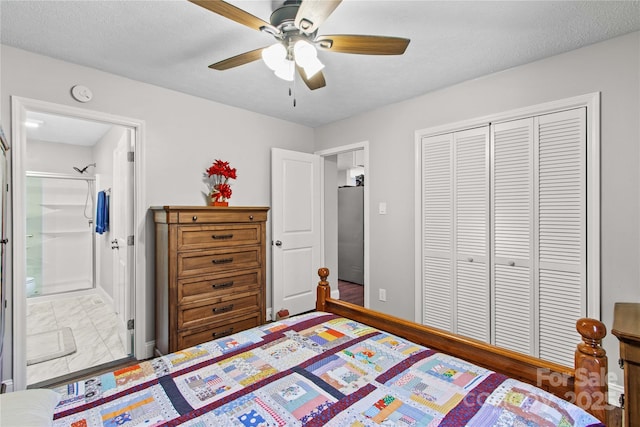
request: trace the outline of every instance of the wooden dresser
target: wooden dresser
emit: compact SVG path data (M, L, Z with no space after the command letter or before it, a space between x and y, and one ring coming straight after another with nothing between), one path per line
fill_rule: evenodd
M624 374L624 426L640 426L640 303L616 303L614 309L614 321L612 332L618 339L620 343L620 361Z
M156 245L156 349L161 355L173 352L265 323L265 251L267 207L213 207L166 206L151 208L154 213Z

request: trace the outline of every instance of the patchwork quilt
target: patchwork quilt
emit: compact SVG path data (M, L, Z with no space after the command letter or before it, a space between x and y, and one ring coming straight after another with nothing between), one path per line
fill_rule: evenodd
M227 426L241 427L264 426L464 426L601 426L598 420L577 407L534 387L348 319L325 313L311 313L268 324L83 381L69 384L56 390L63 396L55 412L53 425L57 427L130 426Z

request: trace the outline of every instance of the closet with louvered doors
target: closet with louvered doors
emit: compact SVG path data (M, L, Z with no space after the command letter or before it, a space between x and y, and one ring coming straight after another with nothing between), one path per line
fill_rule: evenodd
M587 278L586 273L586 108L574 109L497 123L465 131L421 138L422 172L422 251L423 323L565 365L571 366L575 343L579 338L575 331L575 320L586 315Z
M575 320L586 315L587 280L586 273L586 108L578 108L570 110L492 125L491 151L492 157L492 295L494 311L492 336L496 345L508 348L568 366L573 364L574 344L580 338L575 330Z
M426 324L484 341L490 341L489 231L489 126L485 126L458 132L422 138L423 189L423 275L424 283L423 319Z

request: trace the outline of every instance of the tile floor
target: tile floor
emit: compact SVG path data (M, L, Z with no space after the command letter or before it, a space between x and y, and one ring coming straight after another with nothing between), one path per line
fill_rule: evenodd
M27 300L27 335L53 330L67 326L72 329L77 349L75 353L66 356L36 364L27 366L27 384L32 384L126 357L125 349L120 339L118 331L118 320L112 307L97 293L83 293L79 295L73 293L68 296L51 298L31 298Z

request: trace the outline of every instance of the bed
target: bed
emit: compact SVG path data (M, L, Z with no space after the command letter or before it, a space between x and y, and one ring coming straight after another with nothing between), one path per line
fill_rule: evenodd
M95 426L207 426L277 426L294 425L317 426L374 426L489 425L592 426L603 425L606 393L606 356L599 343L606 331L600 322L582 319L577 324L584 341L578 347L575 367L567 368L423 326L329 298L328 269L319 269L317 311L277 321L92 378L56 388L61 398L54 411L54 426L90 427ZM575 401L581 408L567 401Z

